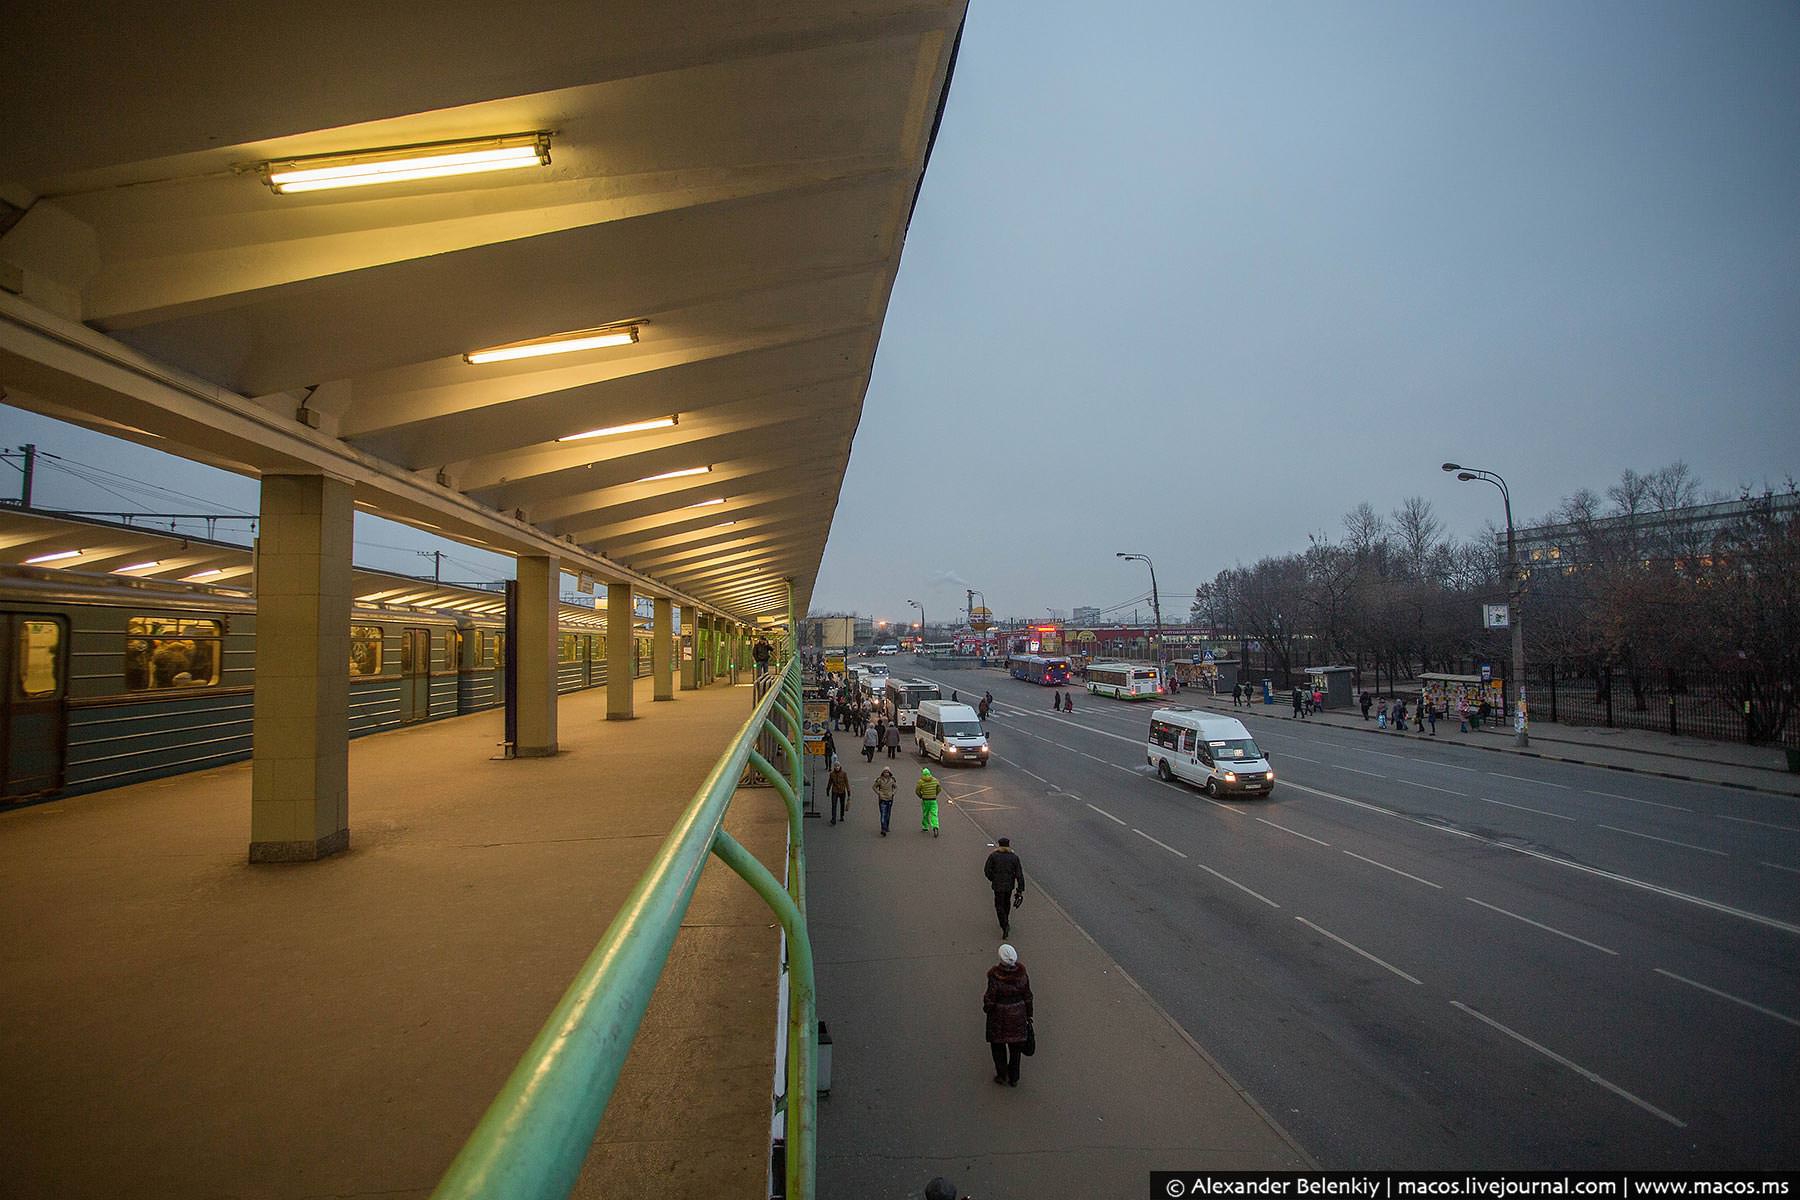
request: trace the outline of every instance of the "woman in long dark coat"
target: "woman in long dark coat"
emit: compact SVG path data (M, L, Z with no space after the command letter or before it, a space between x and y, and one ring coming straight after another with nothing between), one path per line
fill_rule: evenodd
M986 1032L995 1068L994 1083L1017 1087L1019 1081L1022 1047L1027 1038L1029 1024L1033 1015L1033 1000L1028 974L1011 944L1002 944L999 949L999 963L988 970L983 1006L986 1017Z

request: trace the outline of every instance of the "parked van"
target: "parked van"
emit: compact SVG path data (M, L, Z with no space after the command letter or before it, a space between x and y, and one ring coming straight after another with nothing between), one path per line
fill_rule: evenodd
M1147 759L1164 781L1178 778L1201 786L1209 796L1228 794L1262 795L1272 791L1275 775L1265 752L1260 749L1243 723L1237 719L1185 707L1168 707L1153 711L1147 748Z
M944 764L970 764L986 767L989 755L987 741L975 709L969 705L932 699L919 702L914 726L916 743L920 754L926 757L934 757Z

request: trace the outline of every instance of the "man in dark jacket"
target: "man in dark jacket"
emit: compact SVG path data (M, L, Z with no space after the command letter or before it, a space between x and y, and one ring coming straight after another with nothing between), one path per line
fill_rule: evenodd
M1020 859L1010 846L1010 838L1000 837L996 849L987 857L984 872L993 889L995 909L1003 937L1010 936L1010 916L1013 908L1022 901L1024 890L1024 872Z

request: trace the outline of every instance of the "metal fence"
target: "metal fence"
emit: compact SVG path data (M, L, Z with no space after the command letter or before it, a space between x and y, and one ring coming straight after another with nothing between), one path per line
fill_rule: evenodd
M1676 735L1800 747L1800 720L1796 719L1794 681L1772 679L1754 672L1683 668L1636 668L1594 663L1529 664L1526 673L1533 719L1583 725L1650 730Z

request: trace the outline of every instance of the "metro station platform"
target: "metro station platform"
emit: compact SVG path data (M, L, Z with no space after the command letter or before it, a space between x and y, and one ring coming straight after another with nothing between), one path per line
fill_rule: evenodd
M416 1197L429 1194L751 707L752 688L718 683L654 704L649 679L639 681L635 722L606 722L604 688L561 698L559 756L490 762L501 736L501 712L433 722L351 743L350 850L320 862L253 866L244 861L251 813L249 763L0 814L0 1085L12 1103L0 1130L0 1196ZM778 932L766 907L730 869L709 862L575 1195L679 1196L762 1195L767 1162L775 1028ZM728 831L779 873L787 823L775 792L740 793L727 820Z

